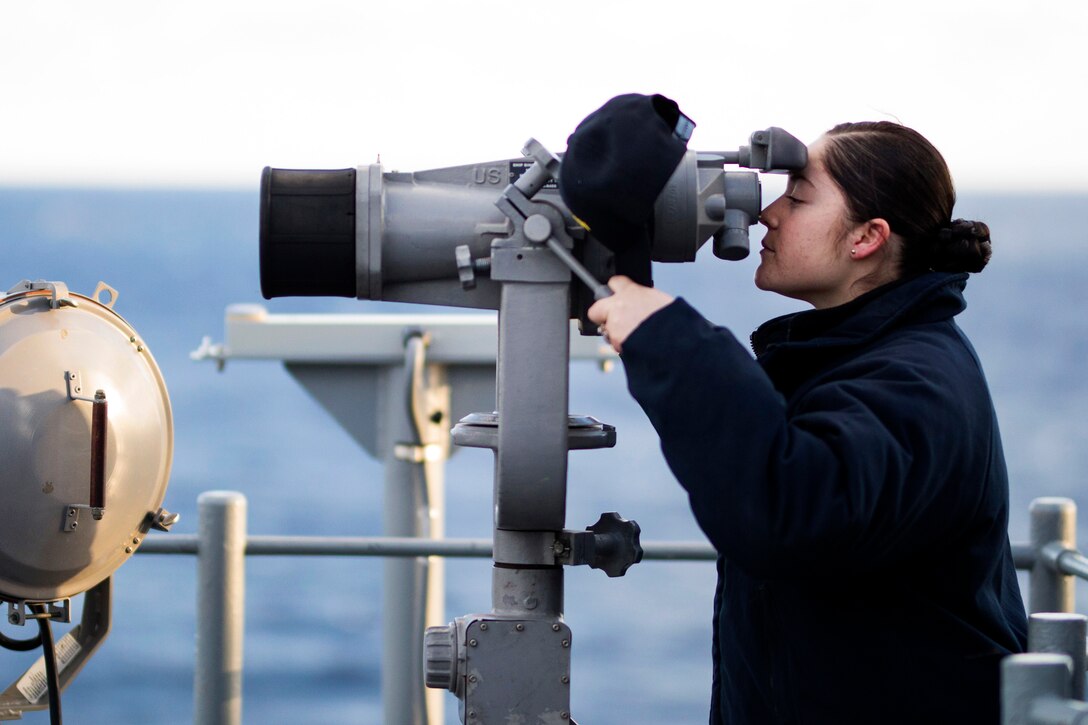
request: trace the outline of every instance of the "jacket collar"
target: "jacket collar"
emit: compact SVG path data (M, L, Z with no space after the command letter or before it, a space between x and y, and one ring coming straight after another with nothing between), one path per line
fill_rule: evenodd
M782 348L826 348L864 344L894 326L908 322L929 322L948 319L962 311L967 306L962 293L969 275L964 273L927 272L919 275L902 278L871 291L837 307L790 314L770 320L759 327L751 336L752 348L759 359Z

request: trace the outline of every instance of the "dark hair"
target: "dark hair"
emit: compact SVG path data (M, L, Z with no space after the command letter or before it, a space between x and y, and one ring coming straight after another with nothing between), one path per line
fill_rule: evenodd
M960 219L950 220L956 196L946 161L937 149L919 133L898 123L880 121L840 124L828 131L824 159L826 169L843 192L853 222L883 217L902 240L899 273L903 275L925 271L980 272L991 257L990 233L985 223Z

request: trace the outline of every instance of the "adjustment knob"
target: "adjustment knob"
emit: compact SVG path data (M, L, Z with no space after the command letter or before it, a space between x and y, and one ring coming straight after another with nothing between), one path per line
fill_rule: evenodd
M602 513L598 521L586 529L594 533L594 554L588 563L590 567L602 570L610 577L619 577L624 575L630 566L641 561L643 557L643 550L640 544L641 529L637 522L624 519L616 512Z
M430 627L425 630L424 639L424 663L425 683L427 687L446 689L452 692L456 692L457 668L457 658L455 632L455 627L447 625Z

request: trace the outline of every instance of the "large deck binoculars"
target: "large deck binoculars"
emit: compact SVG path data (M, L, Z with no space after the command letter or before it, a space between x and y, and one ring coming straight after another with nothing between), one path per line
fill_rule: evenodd
M531 139L520 158L413 172L385 172L379 164L335 170L296 170L265 168L261 179L260 266L262 292L266 298L289 296L336 296L498 310L501 286L490 279L492 251L526 235L524 222L533 215L549 220L542 236L548 236L596 280L606 280L614 271L614 255L593 237L562 202L557 182L560 160ZM724 166L733 164L766 172L787 172L803 168L807 160L806 146L785 131L774 127L751 134L750 144L732 152L686 152L657 199L651 224L651 258L660 262L693 262L699 248L712 239L715 256L729 260L744 259L749 251L748 228L757 221L762 205L760 179L754 171L724 171ZM587 295L580 285L572 296L572 317L578 317L579 298Z

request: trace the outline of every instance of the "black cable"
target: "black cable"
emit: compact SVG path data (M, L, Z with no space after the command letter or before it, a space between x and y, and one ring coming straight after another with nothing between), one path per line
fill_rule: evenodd
M45 665L49 697L50 725L62 725L60 697L59 675L57 670L55 646L51 626L51 622L44 606L34 604L33 609L37 614L45 615L38 618L39 627Z
M23 640L19 640L11 638L0 632L0 645L6 649L14 651L30 651L38 648L42 643L40 634L32 638Z

